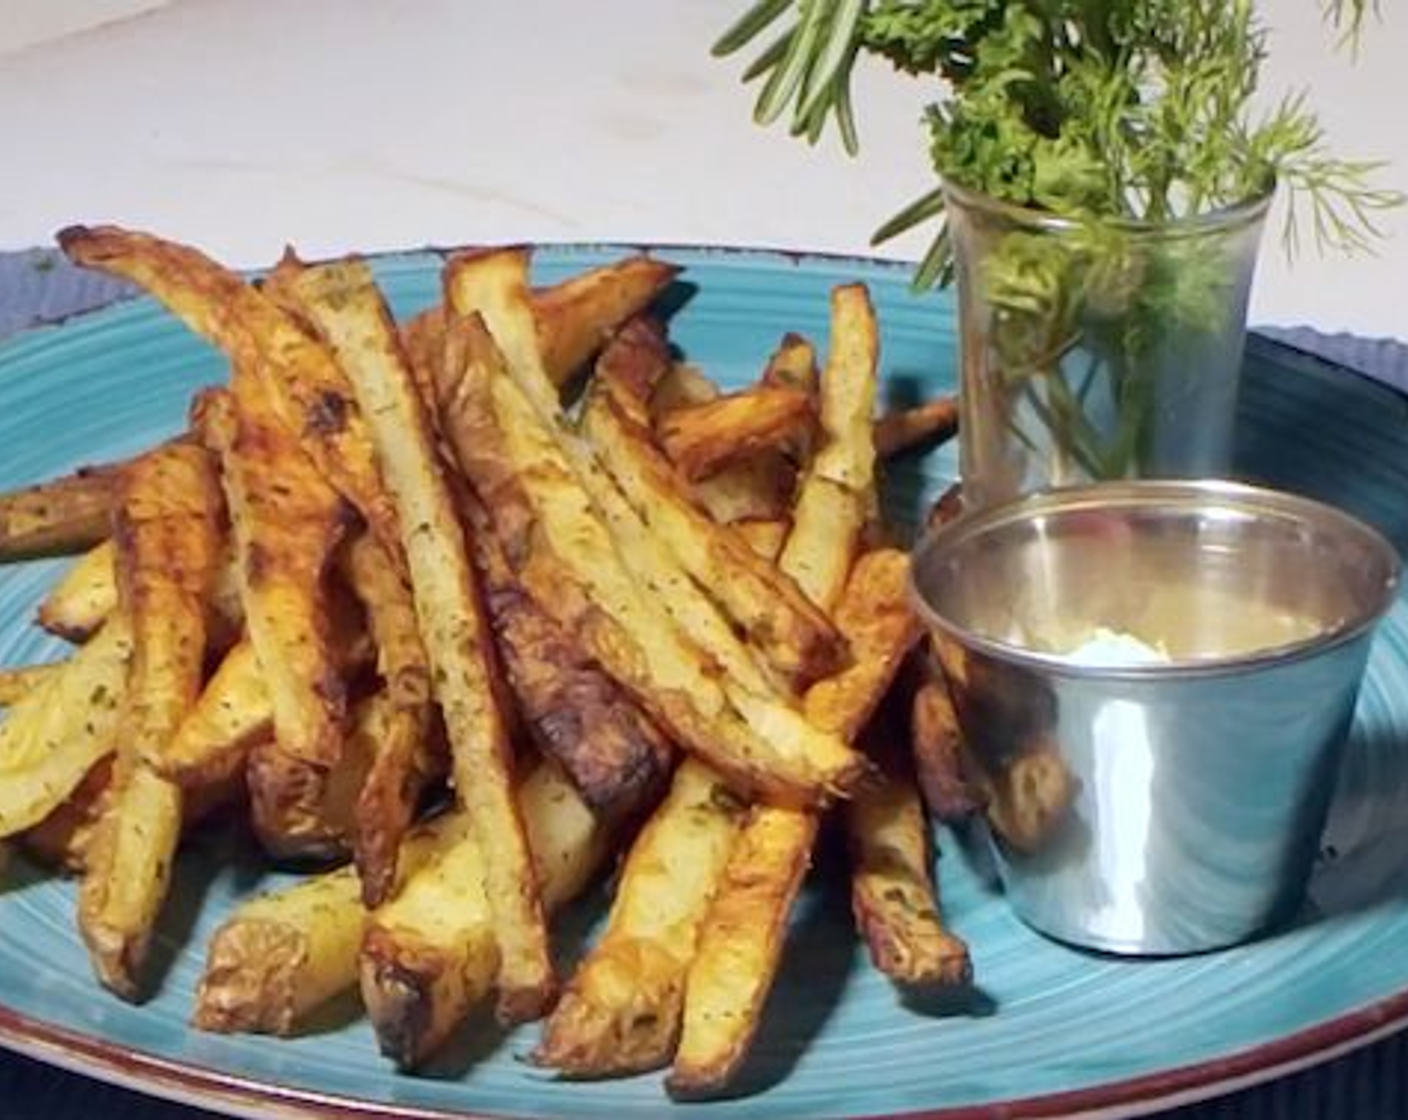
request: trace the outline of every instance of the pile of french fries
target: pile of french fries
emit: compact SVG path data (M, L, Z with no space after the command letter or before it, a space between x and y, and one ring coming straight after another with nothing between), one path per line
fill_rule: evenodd
M823 369L811 341L786 334L752 386L729 394L675 355L651 307L678 270L643 254L535 290L524 248L464 252L446 261L441 303L397 324L363 260L307 265L290 253L256 284L185 246L124 229L71 227L58 240L73 262L134 281L229 358L229 381L196 394L188 429L142 455L0 496L0 558L82 552L39 609L39 625L75 643L67 660L0 672L0 836L79 877L78 926L100 983L127 1000L147 993L146 957L184 834L202 823L249 828L273 861L325 868L237 907L212 938L192 1017L202 1030L295 1034L324 1002L358 988L383 1054L407 1071L422 1065L488 999L505 1024L545 1019L533 1061L569 1077L607 1077L669 1067L668 1092L684 1099L725 1091L745 1060L784 949L788 920L822 827L845 830L855 922L877 968L902 986L963 985L972 978L968 951L941 921L925 802L952 817L981 803L963 775L952 715L907 600L908 561L881 520L877 479L886 457L951 435L957 418L950 398L877 419L878 328L863 285L834 289ZM570 972L559 976L551 945L552 917L620 859L605 931Z

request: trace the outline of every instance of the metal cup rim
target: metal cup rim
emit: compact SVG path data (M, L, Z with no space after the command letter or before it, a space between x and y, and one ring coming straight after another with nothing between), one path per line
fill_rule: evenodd
M1063 676L1107 680L1162 680L1234 675L1314 657L1359 638L1378 624L1397 598L1403 562L1395 546L1374 526L1337 507L1302 495L1227 479L1107 481L1042 490L988 507L966 511L948 523L927 529L912 548L908 585L910 601L923 622L966 647L1004 661ZM1241 653L1206 656L1135 665L1086 665L1074 663L1061 654L1039 651L980 635L942 615L921 592L917 581L923 557L938 548L1046 511L1074 512L1123 506L1167 503L1174 500L1277 514L1327 526L1338 532L1359 536L1383 559L1387 574L1376 599L1356 614L1305 639Z

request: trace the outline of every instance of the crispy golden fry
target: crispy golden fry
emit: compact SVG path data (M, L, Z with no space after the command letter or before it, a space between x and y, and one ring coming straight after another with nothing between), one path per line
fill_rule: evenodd
M894 743L875 744L870 754L881 761L882 776L845 806L845 823L852 866L851 903L858 931L867 943L875 968L905 986L955 986L969 983L973 972L966 944L945 929L940 915L937 887L931 871L933 856L928 825L908 760Z
M717 523L691 502L684 482L649 440L648 433L631 422L608 395L593 391L583 413L583 428L632 506L668 550L678 565L714 598L783 682L795 690L828 673L845 660L845 646L828 620L791 579L756 553L728 527Z
M688 970L679 1043L666 1086L672 1097L693 1098L715 1094L729 1082L745 1057L760 1021L763 1005L775 979L786 936L788 915L807 871L819 821L816 814L760 805L754 808L739 835L698 936L697 949Z
M943 927L934 877L928 827L913 776L899 768L888 768L884 776L845 805L846 831L850 849L850 905L875 967L899 984L910 986L956 986L973 980L973 967L965 944Z
M88 844L109 803L114 758L110 755L98 761L65 801L37 825L18 835L16 840L27 854L51 868L80 876L86 871ZM238 802L245 793L242 774L236 773L204 786L196 786L183 792L183 835L187 834L217 812Z
M698 762L686 759L677 770L669 794L639 834L626 859L606 930L570 981L546 1026L532 1060L573 1077L600 1077L656 1069L669 1061L678 1037L686 973L695 954L698 933L734 846L743 810L716 774Z
M116 614L89 643L77 650L51 677L11 707L0 727L0 837L9 836L38 824L69 798L97 762L113 750L131 650L131 632L124 617Z
M88 550L105 540L110 534L111 497L114 472L110 467L84 468L70 475L0 494L0 561L9 561Z
M356 869L347 866L242 903L222 924L210 941L206 966L197 989L193 1023L198 1029L225 1033L240 1032L293 1034L309 1013L355 985L365 919ZM467 826L462 817L447 814L411 831L402 849L399 872L403 881L459 840Z
M721 524L735 524L747 521L787 521L790 530L797 470L787 456L779 452L769 452L735 464L706 479L694 483L691 488L693 496L715 521Z
M722 394L718 386L698 368L683 362L674 362L659 379L650 395L650 413L652 425L657 426L675 410L705 403L718 399Z
M876 454L883 459L919 448L931 448L954 436L958 427L958 397L949 396L932 400L917 406L888 413L876 421L873 435Z
M620 326L645 309L679 272L678 267L639 254L574 275L558 284L533 290L531 301L545 371L555 386L564 386L608 341ZM446 323L444 305L434 305L401 324L401 338L418 385L426 401L432 400L430 371L443 348Z
M0 668L0 707L12 707L22 699L60 671L63 663L57 662L4 668Z
M836 737L811 726L772 686L749 648L621 494L587 446L566 432L554 389L541 370L525 304L527 257L523 252L503 251L454 258L447 267L446 286L451 306L465 315L481 308L496 318L485 325L510 341L500 355L495 337L480 362L497 427L484 425L485 445L499 450L478 457L457 446L463 470L488 475L476 481L492 508L528 508L519 521L538 524L536 558L548 571L542 588L533 587L534 556L523 553L525 582L543 605L560 612L565 625L582 627L596 657L683 744L746 788L800 803L819 803L844 792L864 774L865 762ZM564 578L581 589L577 596L563 595Z
M678 409L665 416L658 427L658 437L667 456L691 481L707 478L724 467L756 455L761 450L788 447L806 439L814 418L812 397L797 389L760 385L705 403Z
M544 371L553 384L561 386L586 365L621 325L648 307L679 273L679 267L637 254L599 268L588 270L553 286L532 291L531 304Z
M232 392L209 391L203 402L198 426L204 438L219 454L238 558L238 577L248 633L269 698L275 735L255 742L248 769L253 825L264 846L275 855L328 857L341 851L346 841L327 814L326 789L343 756L347 695L334 648L325 572L346 529L350 511L281 422L257 372L237 364L232 374Z
M356 795L350 813L354 860L363 887L365 904L372 908L388 900L395 885L397 860L403 840L420 806L422 794L432 777L445 771L434 767L429 706L423 707L419 716L399 701L390 686L363 699L355 708L351 732L353 754L365 760L365 772L355 784Z
M222 505L214 463L204 448L174 444L134 460L123 469L116 484L114 521L120 606L131 622L133 646L109 806L92 837L79 902L79 924L100 982L125 998L136 997L138 976L166 890L182 822L181 789L158 774L158 761L196 700L201 683L211 596L221 555Z
M18 843L28 855L51 868L73 874L81 874L85 867L87 846L105 804L112 775L112 756L108 755L95 763L66 799L42 820L16 837Z
M46 630L75 642L86 641L116 607L118 598L115 568L115 548L111 541L105 541L81 556L47 594L38 611L38 621Z
M823 441L802 482L791 533L780 559L780 568L794 577L815 603L828 610L838 601L864 528L874 506L874 447L872 429L878 349L878 329L864 285L846 285L833 289L831 301L831 348L821 386L820 416Z
M501 962L486 881L487 860L472 830L467 831L456 844L411 877L399 894L368 922L360 949L361 992L382 1053L402 1068L413 1068L436 1050L470 1010L489 994Z
M801 686L835 669L845 658L844 644L829 621L792 580L761 558L731 530L713 521L689 499L687 485L651 440L649 429L637 422L647 417L647 405L630 380L618 376L623 363L611 359L622 342L634 355L631 365L653 359L661 372L669 366L663 334L637 330L622 334L598 363L598 377L583 414L583 429L631 505L673 555L680 567L712 595L789 686Z
M658 575L645 581L628 568L562 449L506 370L493 340L479 327L479 344L463 375L439 386L443 419L457 458L506 536L504 546L527 590L617 679L678 743L705 756L738 783L795 800L816 802L845 789L863 773L864 763L835 738L816 732L788 705L745 692L740 679L750 666L737 656L728 666L736 696L726 692L710 660L679 633L663 604L647 590L662 586ZM614 528L633 533L622 546L649 548L652 538L622 499L610 515ZM692 587L687 578L664 569L671 594ZM767 688L755 666L749 683Z
M508 677L524 721L543 755L558 762L592 812L611 817L633 814L657 788L672 764L673 749L655 723L524 588L514 575L486 511L471 508L475 544L488 607Z
M839 628L851 643L853 665L807 690L803 709L812 721L839 734L852 742L874 712L922 632L908 599L909 560L906 553L889 548L865 553L855 562L834 614Z
M485 862L474 836L466 835L455 847L408 880L400 895L371 918L361 952L361 988L382 1052L406 1069L416 1066L437 1049L487 993L499 964L491 908L485 893ZM604 830L554 763L542 763L517 791L546 908L550 912L577 895L597 872L605 853Z
M814 399L819 395L820 383L814 348L807 339L789 331L782 337L777 348L770 357L761 379L761 384L772 387L787 388L802 392Z
M961 735L945 682L936 672L916 687L912 701L910 732L918 784L929 810L940 822L953 823L966 819L983 808L985 802L982 794L965 773Z
M788 916L809 862L819 822L816 814L759 806L745 828L700 938L699 952L690 970L680 1047L667 1088L679 1097L707 1096L723 1089L745 1057L779 966ZM834 616L855 658L851 667L812 686L804 696L804 711L812 721L852 741L874 712L919 635L907 598L908 557L902 552L887 550L864 555L855 563ZM856 790L856 798L869 799L869 783Z
M492 637L465 542L441 468L430 426L403 357L390 316L365 264L351 261L307 270L295 282L294 291L309 319L317 325L348 375L370 424L381 468L403 529L412 593L433 676L433 689L443 710L452 750L456 793L470 816L486 867L486 882L499 944L499 1013L509 1022L535 1018L551 999L555 986L545 924L526 836L513 792L513 761Z
M580 895L601 870L608 856L612 825L604 825L581 798L560 766L549 758L539 762L518 788L517 793L526 826L546 910L550 915Z
M371 439L346 380L328 353L298 323L243 279L195 249L110 225L90 228L75 226L56 235L63 252L75 263L129 279L148 291L191 329L225 352L236 367L247 366L264 379L266 392L288 430L296 435L321 472L354 506L390 550L396 548L399 535L394 512L378 476Z
M399 325L399 337L418 392L426 406L428 414L433 422L437 419L433 408L434 396L435 370L442 361L446 344L447 318L443 305L434 305Z
M774 563L780 554L791 528L790 519L748 519L734 522L731 527L761 557Z
M603 351L595 365L592 387L595 392L606 396L632 421L648 432L652 432L651 401L658 387L671 373L673 365L663 324L651 317L641 316L627 323ZM460 270L470 276L469 288L474 286L473 275L476 270L487 271L481 263L477 268L473 264Z
M272 701L252 643L245 639L231 648L208 681L157 764L164 775L187 789L212 784L241 770L251 745L269 737L273 728Z
M398 847L415 814L422 793L434 769L429 748L431 717L430 668L417 625L412 592L376 537L362 535L344 551L344 572L365 610L377 649L378 671L385 684L383 699L367 714L369 737L374 747L373 760L354 812L353 850L367 905L372 908L386 900L394 883Z
M114 545L109 539L80 556L48 593L38 609L38 621L45 630L75 642L85 642L116 607L118 599ZM243 624L243 609L239 597L232 549L226 547L213 592L210 642L213 647L223 648L233 643Z

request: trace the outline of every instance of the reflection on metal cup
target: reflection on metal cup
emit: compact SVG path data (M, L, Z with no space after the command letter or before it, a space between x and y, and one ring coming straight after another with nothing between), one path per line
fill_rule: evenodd
M1396 595L1400 564L1392 546L1373 529L1330 507L1290 495L1222 482L1131 482L1059 490L970 514L925 536L916 549L912 574L919 608L928 622L966 743L967 759L988 796L987 819L1006 891L1016 912L1032 926L1063 941L1120 953L1165 954L1207 950L1243 941L1294 911L1309 876L1376 624Z

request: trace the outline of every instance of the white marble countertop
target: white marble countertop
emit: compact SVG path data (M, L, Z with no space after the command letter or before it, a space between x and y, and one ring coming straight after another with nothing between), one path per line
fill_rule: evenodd
M866 254L872 228L931 184L918 117L927 91L879 66L865 68L856 83L862 158L849 160L832 137L816 149L750 123L753 90L739 85L740 61L713 61L706 48L745 0L512 0L4 0L0 28L0 121L5 174L0 196L0 250L43 244L64 224L113 219L198 243L236 265L267 264L289 240L307 254L509 240L604 240L748 244ZM1356 61L1335 49L1316 0L1268 0L1261 6L1274 32L1266 93L1306 86L1337 153L1389 160L1385 183L1408 187L1408 5L1386 2ZM1321 260L1311 253L1290 268L1279 249L1274 213L1254 295L1252 321L1408 338L1408 210L1382 222L1389 237L1375 257ZM886 245L883 255L913 258L924 248L921 237Z

